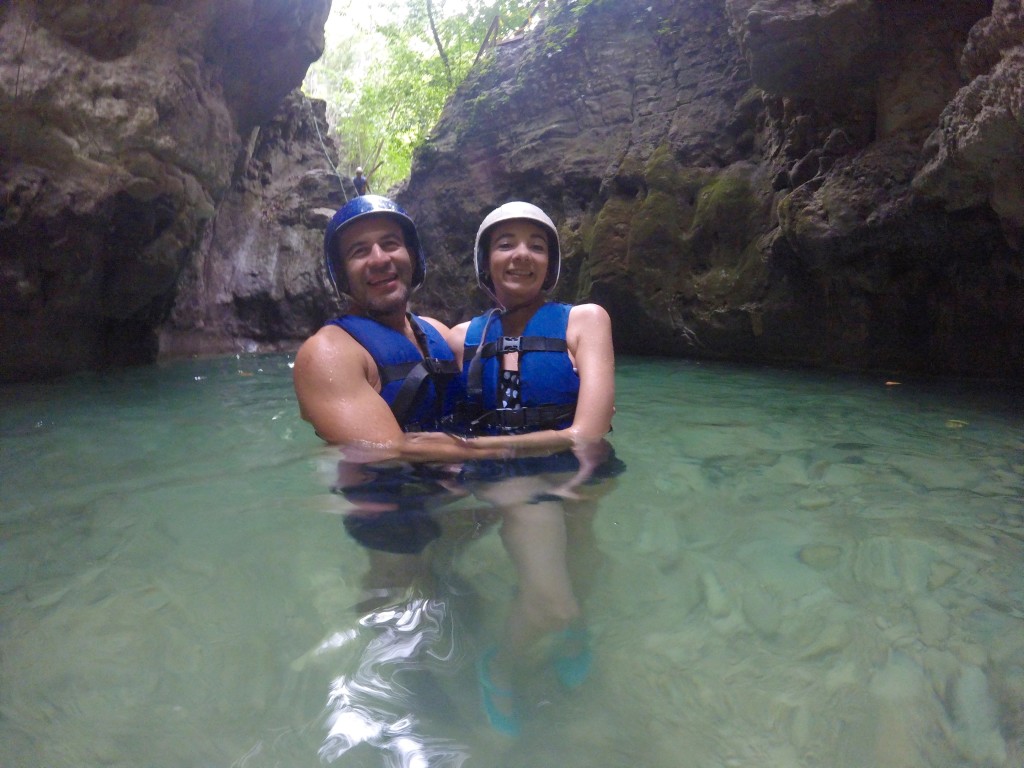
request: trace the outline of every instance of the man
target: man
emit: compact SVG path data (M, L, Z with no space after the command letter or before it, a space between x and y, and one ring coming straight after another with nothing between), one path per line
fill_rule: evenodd
M335 490L355 507L345 518L345 526L356 539L372 550L372 581L408 580L422 572L419 554L442 531L430 512L458 498L455 470L446 464L470 457L491 458L504 456L505 450L473 448L458 439L439 445L421 445L407 438L407 433L440 430L463 392L458 367L443 335L448 329L435 319L418 317L408 311L409 294L423 283L427 264L414 222L400 206L384 197L369 195L355 198L336 212L325 231L324 252L328 274L337 291L349 297L349 312L327 323L304 343L297 354L292 376L301 414L325 441L343 446Z
M422 429L423 425L408 423L410 413L396 414L391 408L397 396L393 383L398 381L398 389L415 377L417 391L402 398L422 411L425 397L431 413L447 397L458 366L442 363L454 357L441 337L448 329L433 318L418 318L407 312L410 293L424 281L426 263L415 226L406 212L391 200L376 196L364 196L354 199L338 210L325 230L324 252L328 273L337 291L349 297L349 313L329 322L302 345L295 360L294 383L302 415L325 441L336 443L364 442L385 445L401 442L401 433L409 428ZM411 362L410 369L392 380L392 365Z
M337 290L349 298L349 313L329 322L303 344L296 356L293 377L301 414L324 440L370 451L365 460L447 461L504 456L505 449L475 449L461 441L426 446L406 438L406 432L437 431L453 409L461 391L458 366L442 335L449 329L435 319L418 317L408 312L410 293L423 283L427 262L413 221L401 207L385 197L368 195L355 198L336 212L325 232L324 251L328 272Z
M447 328L436 320L417 317L408 311L409 294L423 283L427 266L414 223L404 210L388 198L370 195L357 197L338 210L325 230L324 251L328 273L336 289L349 298L348 312L325 325L303 344L294 360L294 384L301 414L324 440L342 445L335 491L352 505L343 518L346 531L368 551L368 569L363 578L364 598L354 607L362 615L358 631L368 634L367 654L351 674L332 683L328 734L320 754L332 760L361 743L388 753L426 750L430 736L421 733L417 722L438 710L437 698L420 698L415 690L437 690L421 657L426 653L440 659L453 641L449 604L454 594L436 582L436 573L451 570L450 563L469 523L466 513L439 515L435 512L458 498L457 469L440 462L468 452L454 444L440 448L418 448L406 438L406 432L439 429L453 408L461 386L453 354L442 337ZM399 674L410 690L398 700L381 682ZM443 617L421 624L420 615ZM401 610L377 610L390 605L402 605Z
M364 175L363 167L357 167L353 183L356 189L357 194L361 196L372 193L369 185L368 180Z

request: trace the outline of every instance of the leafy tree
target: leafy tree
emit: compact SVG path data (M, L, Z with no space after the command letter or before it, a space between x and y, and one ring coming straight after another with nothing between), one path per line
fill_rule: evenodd
M359 165L370 175L373 191L383 192L409 175L413 150L424 142L446 102L475 64L485 39L491 42L522 27L543 4L535 0L379 0L368 13L367 2L335 0L328 28L327 47L321 59L309 69L304 91L327 101L329 123L340 148L339 170L351 176Z

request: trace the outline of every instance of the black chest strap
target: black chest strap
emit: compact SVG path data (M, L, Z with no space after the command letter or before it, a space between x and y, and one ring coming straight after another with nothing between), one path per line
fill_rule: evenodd
M435 416L439 418L443 414L444 401L448 383L462 372L454 359L444 360L425 356L422 360L384 366L378 366L382 389L393 380L404 379L390 406L393 413L400 426L405 427L406 422L420 398L421 393L427 382L433 379L435 383ZM421 352L425 355L429 354L430 349L426 334L410 313L409 321Z

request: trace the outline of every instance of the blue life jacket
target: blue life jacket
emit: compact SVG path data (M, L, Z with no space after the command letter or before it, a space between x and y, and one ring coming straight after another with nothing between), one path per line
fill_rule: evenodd
M402 334L371 319L353 315L343 315L327 323L342 328L369 352L377 365L381 384L381 395L388 404L403 431L439 431L450 419L456 404L462 400L462 385L454 355L442 336L433 326L410 313L409 317L414 332L429 352L425 358L418 347Z
M520 337L504 337L500 315L496 309L471 321L466 334L463 371L467 403L458 412L457 420L462 428L472 433L496 434L528 432L569 427L572 423L579 391L579 379L567 351L566 336L570 304L546 303L532 316ZM521 407L511 409L497 407L502 354L518 351Z

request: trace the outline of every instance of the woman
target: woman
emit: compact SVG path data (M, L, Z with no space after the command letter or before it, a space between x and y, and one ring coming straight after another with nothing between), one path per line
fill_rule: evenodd
M614 362L610 318L604 309L595 303L572 306L547 302L546 292L554 288L560 272L559 240L553 222L540 208L525 202L510 202L491 212L479 226L474 249L478 284L496 301L497 309L451 329L447 339L462 367L469 393L470 411L463 418L472 431L498 435L523 434L513 442L516 449L566 450L581 442L600 441L609 430L614 409ZM475 440L479 448L488 441ZM509 446L509 440L494 443Z
M614 354L608 313L595 303L572 306L549 302L545 294L555 286L560 272L560 250L556 227L542 209L525 202L509 202L492 211L479 226L474 250L478 284L496 301L496 309L451 329L447 339L463 370L469 398L457 421L475 448L511 447L519 457L503 462L469 462L463 476L478 495L502 509L501 538L517 569L519 585L500 644L483 655L477 667L485 711L493 727L508 734L518 733L519 723L515 683L535 645L546 636L555 635L554 666L562 683L571 688L582 683L589 669L590 651L572 576L593 571L592 500L580 498L577 490L607 458L609 448L604 438L610 429L614 406ZM415 436L427 440L454 439L442 434Z

